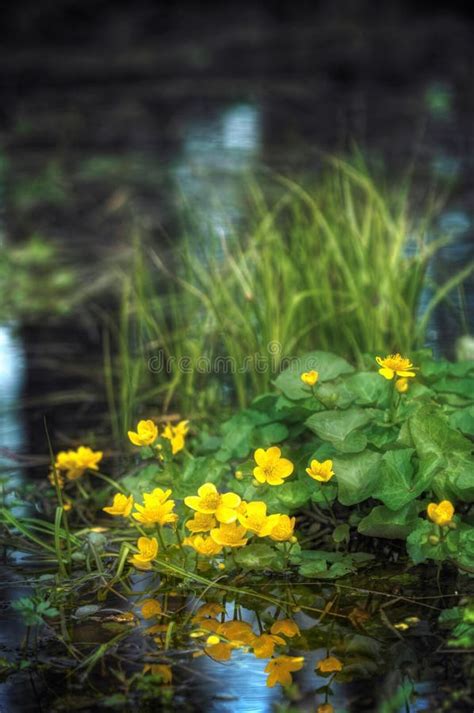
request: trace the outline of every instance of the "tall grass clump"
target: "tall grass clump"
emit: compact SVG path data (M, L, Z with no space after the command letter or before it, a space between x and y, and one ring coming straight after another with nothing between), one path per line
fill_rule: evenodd
M330 159L312 184L304 185L282 177L273 178L272 199L252 181L248 183L249 215L244 227L212 231L191 220L185 233L177 242L172 258L165 260L156 248L138 244L134 268L125 281L120 334L121 358L128 367L122 369L129 401L141 390L140 400L157 399L189 414L208 410L229 397L245 407L250 395L267 391L284 359L317 349L334 352L360 364L365 353L410 352L422 346L434 308L472 272L472 263L442 285L431 285L426 274L431 258L450 238L432 232L438 206L432 195L415 203L408 181L393 189L374 179L364 163ZM169 367L158 372L150 370L144 355L160 354ZM130 374L131 354L140 362L140 375ZM421 300L423 290L429 287L430 299ZM256 367L255 354L264 357Z

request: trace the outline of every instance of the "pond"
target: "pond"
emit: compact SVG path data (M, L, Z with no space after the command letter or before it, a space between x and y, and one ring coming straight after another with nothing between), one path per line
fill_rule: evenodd
M326 2L302 14L290 8L215 6L212 15L192 8L159 10L146 1L130 13L104 4L88 33L89 8L72 30L58 8L31 26L13 11L7 26L28 44L7 39L2 49L5 97L0 170L0 240L13 248L34 235L61 246L53 267L74 273L76 298L59 305L63 287L54 286L54 306L44 286L52 267L27 272L28 284L15 282L14 308L2 306L0 333L0 464L9 492L26 486L31 506L15 508L15 493L6 503L19 517L44 516L43 503L33 506L31 494L46 477L50 462L45 425L56 452L78 442L103 444L114 476L129 458L111 437L110 401L104 376L104 312L112 323L120 321L115 293L137 230L174 265L176 241L188 213L199 234L225 237L235 230L245 230L249 207L248 184L253 180L272 196L277 175L312 181L321 172L321 151L347 154L353 143L397 182L411 165L415 205L432 185L444 199L434 227L453 239L431 260L419 310L429 303L435 291L429 280L445 282L473 258L471 189L474 167L470 65L472 25L454 9L424 14L394 3L390 15L354 8L342 19ZM436 620L441 609L457 605L458 580L452 573L437 583L437 568L409 571L390 554L387 563L339 582L314 580L299 582L284 573L243 578L241 599L202 586L202 600L221 604L220 624L235 617L251 625L255 635L268 630L278 604L254 607L260 594L284 601L286 614L298 624L303 636L287 643L292 657L305 656L305 667L292 675L298 685L289 696L266 685L266 659L257 657L245 646L235 647L230 662L216 662L209 655L192 656L204 648L189 615L200 607L192 587L165 581L160 598L165 622L170 615L180 633L163 658L173 664L174 695L146 680L125 699L113 676L69 674L75 664L46 625L39 642L29 641L28 655L20 653L26 635L23 620L8 602L30 594L33 580L51 587L52 564L35 551L28 554L6 547L1 579L0 659L34 661L33 667L9 675L1 686L0 711L131 709L135 707L221 712L308 711L324 703L326 678L314 672L315 663L326 655L327 638L348 636L347 617L357 611L347 663L370 678L334 682L330 700L336 711L405 711L473 709L461 675L467 654L447 652ZM155 662L154 644L136 605L147 589L148 575L136 575L126 600L120 595L74 619L72 643L84 652L131 627L137 630L112 655L111 669L132 675L138 671L136 661ZM430 318L425 343L437 353L454 359L456 339L472 331L473 273L447 305L441 303ZM96 606L97 582L93 581L80 604ZM45 29L48 24L68 37L60 43ZM134 619L114 621L118 610L134 611ZM472 343L464 342L462 358L472 358ZM332 606L344 617L340 631ZM203 246L196 241L196 261Z

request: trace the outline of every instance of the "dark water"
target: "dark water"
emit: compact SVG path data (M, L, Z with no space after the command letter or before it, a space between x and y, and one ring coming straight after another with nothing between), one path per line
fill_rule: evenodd
M263 184L271 171L303 177L317 174L320 149L343 153L354 143L385 164L395 178L413 161L418 191L433 180L450 195L440 225L457 236L431 268L433 275L446 278L472 258L474 152L473 25L454 5L415 10L406 3L388 3L376 8L370 3L321 3L292 7L276 2L248 8L234 3L204 9L190 4L169 8L152 2L138 2L132 11L123 5L56 3L44 8L25 2L12 9L1 30L0 75L2 90L0 155L2 170L0 240L15 244L36 232L60 243L66 261L84 270L84 281L94 279L130 249L133 225L140 224L158 245L173 244L173 232L184 204L193 206L203 226L217 229L245 215L244 176L252 172ZM45 415L54 442L65 443L79 433L106 433L108 427L102 420L106 402L101 365L102 334L92 309L69 316L0 325L0 464L9 483L42 474L48 461L43 422ZM220 674L217 665L201 658L195 665L205 677L209 711L267 712L280 697L278 689L266 690L262 671L251 658L235 656L235 664ZM449 355L460 330L452 312L438 311L428 342ZM0 711L38 710L33 687L22 690L30 706L8 682ZM2 620L0 648L23 636L9 609ZM2 594L8 602L16 575L7 572ZM466 314L472 318L473 284L466 286ZM340 693L341 710L351 692ZM357 693L349 710L365 710L357 704ZM314 710L312 698L300 710ZM213 694L230 696L232 700L213 699Z

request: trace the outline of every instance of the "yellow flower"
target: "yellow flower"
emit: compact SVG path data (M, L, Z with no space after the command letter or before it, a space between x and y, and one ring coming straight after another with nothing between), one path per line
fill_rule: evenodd
M199 512L196 512L193 517L193 519L188 520L185 525L187 529L194 533L199 532L205 532L209 531L217 525L217 521L212 514L207 514Z
M252 645L255 639L256 638L251 626L246 622L236 620L232 620L219 625L218 632L219 634L227 639L231 643L234 648L237 647Z
M137 431L128 431L128 436L133 445L138 446L151 446L158 437L158 429L156 425L152 420L148 419L149 420L140 420L137 425Z
M267 449L258 448L253 455L257 465L253 470L254 476L259 483L263 483L267 482L270 485L278 485L283 483L285 478L292 474L294 467L293 463L289 460L281 457L281 449L275 446Z
M310 468L306 468L306 473L312 478L320 482L327 482L334 476L334 472L332 469L333 463L330 459L320 462L316 459L311 460L311 464Z
M286 644L285 640L278 636L264 633L257 637L255 637L252 644L253 652L256 658L269 658L273 655L275 647L278 645L284 645Z
M144 619L149 619L161 615L162 611L161 605L159 601L154 599L148 599L143 601L141 607L141 613Z
M406 393L408 390L409 386L409 382L407 378L405 377L401 377L396 380L395 385L396 390L400 393Z
M281 620L275 621L271 627L271 634L282 634L289 638L300 635L300 631L298 625L293 621L289 619L283 619Z
M179 422L175 427L170 424L166 425L164 430L162 436L170 441L173 455L183 450L185 443L185 437L189 429L189 421L185 420Z
M428 505L427 510L428 517L435 523L440 526L448 525L452 520L454 513L454 507L451 502L447 500L442 500L439 504L431 503Z
M172 683L172 670L169 665L159 664L145 664L143 669L143 673L150 673L155 676L160 676L160 677L165 685Z
M80 477L87 470L98 471L98 465L104 454L100 451L94 452L89 447L79 446L76 451L70 450L66 452L62 451L57 454L56 460L54 467L58 470L66 472L66 476L68 480L74 480Z
M281 542L291 540L293 536L295 524L295 517L290 518L288 515L278 515L278 522L274 525L270 531L264 534L268 535L272 540Z
M246 504L245 512L237 514L238 519L241 525L252 532L262 537L268 534L267 530L269 531L278 523L279 515L266 516L266 511L267 507L265 503L260 501L256 501Z
M343 668L343 663L337 658L333 656L330 656L317 662L316 669L323 673L329 673L341 671Z
M399 353L386 356L388 357L383 358L377 356L376 359L377 364L381 367L378 371L385 378L389 380L393 379L395 375L405 378L415 377L414 367L411 361L407 358L402 357Z
M334 713L334 708L331 703L326 703L318 706L316 713Z
M237 518L237 509L241 503L241 498L236 494L231 492L220 495L213 483L206 483L198 489L198 496L191 496L185 497L184 501L187 506L200 513L210 515L214 515L218 522L227 524L234 522Z
M211 537L219 545L231 547L237 547L246 546L248 539L245 538L246 528L234 522L229 524L221 524L219 528L211 529Z
M191 537L188 537L183 540L183 544L191 547L199 554L207 557L211 557L220 554L222 551L222 546L216 542L211 537L207 537L197 534Z
M269 687L273 687L277 682L284 686L289 686L292 682L292 677L291 673L299 670L303 667L304 661L304 657L279 656L270 660L265 668L265 672L269 674L267 680L266 685Z
M113 503L111 506L104 507L103 510L107 513L114 516L121 516L128 517L133 507L134 499L132 495L128 496L118 493L114 496Z
M210 602L203 605L198 609L193 617L192 622L199 622L209 617L213 619L217 618L218 615L224 611L224 608L220 603Z
M168 524L173 524L177 521L178 517L176 513L172 512L175 506L175 500L168 500L172 491L169 489L165 491L160 488L155 488L152 493L143 493L144 505L137 504L135 505L137 512L133 513L133 517L141 523L147 526L158 524L161 526Z
M302 373L300 376L301 381L305 384L311 387L315 385L317 382L319 378L319 373L314 370L310 370L312 371Z
M218 661L226 661L230 659L232 654L232 647L230 643L222 642L218 643L210 646L208 646L204 649L205 653L215 660Z
M150 570L152 561L156 556L158 552L158 543L156 538L139 537L137 543L139 554L134 554L130 561L132 565L141 570Z

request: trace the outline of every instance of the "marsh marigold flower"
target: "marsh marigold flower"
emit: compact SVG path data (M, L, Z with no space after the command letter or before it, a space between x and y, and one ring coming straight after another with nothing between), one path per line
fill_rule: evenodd
M86 470L98 471L98 464L101 460L103 456L103 452L99 451L95 452L90 448L85 446L79 446L76 451L73 450L58 452L54 466L58 471L65 471L67 480L74 480L82 476Z
M185 497L184 501L187 506L200 513L214 516L218 522L227 524L234 522L237 518L237 509L241 503L241 498L235 493L230 492L223 494L219 494L215 485L211 483L206 483L198 489L198 495Z
M152 492L143 494L144 505L137 504L135 505L137 512L133 513L133 517L139 522L146 526L157 524L161 526L169 524L174 524L178 518L177 514L173 512L175 505L175 500L167 500L172 493L171 489L165 490L156 487Z
M427 512L429 519L439 526L446 526L451 522L454 514L454 507L451 502L447 500L443 500L438 504L434 503L430 503L427 508Z
M405 377L401 377L396 380L395 385L396 390L400 393L406 393L408 390L409 386L409 382L407 378Z
M208 532L218 524L213 514L207 514L199 512L196 512L192 519L188 520L185 525L187 529L194 533L201 532Z
M261 501L256 501L245 504L247 505L244 512L238 514L238 520L242 526L261 537L263 537L279 522L279 514L275 515L267 516L266 511L267 507L265 503Z
M104 507L103 510L107 513L114 516L119 516L128 517L130 514L133 507L134 501L133 495L127 496L118 492L114 497L113 502L111 506Z
M137 542L137 546L139 551L138 554L134 554L130 561L130 563L138 569L143 570L151 570L151 563L155 558L158 553L158 543L156 538L139 537Z
M212 645L206 646L204 650L206 654L216 661L229 661L232 655L232 651L233 647L230 643L220 641Z
M376 361L381 368L378 370L381 375L388 380L393 379L395 375L399 377L408 378L416 377L416 376L412 362L407 358L402 357L399 353L388 356L384 358L377 356Z
M265 534L275 541L281 542L293 540L294 535L295 517L290 518L288 515L278 515L278 522L272 527L270 531L265 531Z
M203 535L197 534L191 537L188 537L183 540L183 544L191 547L200 555L208 557L216 556L222 552L222 546L209 537Z
M219 545L231 547L241 547L247 544L248 540L245 536L246 532L246 528L234 522L227 524L222 523L219 528L214 528L211 532L212 539Z
M287 619L283 619L275 621L271 627L271 634L282 634L289 638L300 635L300 630L297 624L293 620Z
M312 478L320 482L327 482L334 476L334 472L332 469L333 461L329 459L322 462L320 462L316 459L312 459L310 467L306 469L306 473Z
M141 605L141 613L144 619L148 619L162 615L162 609L161 605L159 601L155 599L148 599L143 601Z
M224 612L224 608L221 603L213 602L209 602L204 604L197 610L192 619L193 622L200 622L208 618L216 619L218 615Z
M289 686L292 682L292 673L301 669L304 664L304 657L279 656L270 660L265 668L265 672L269 674L267 680L266 684L268 687L272 687L279 683L284 686Z
M217 630L219 634L229 640L234 647L239 647L252 645L256 637L251 626L246 622L235 620L231 620L226 622L221 623Z
M283 483L285 478L289 477L293 473L294 467L293 463L289 460L281 457L281 451L279 447L274 446L265 450L261 448L257 449L254 454L254 458L257 465L253 470L253 475L259 483L267 483L270 485L278 485Z
M143 668L143 673L149 673L155 676L159 676L162 680L165 685L172 683L172 670L169 665L161 664L145 664Z
M256 658L269 658L273 656L274 650L277 645L285 645L286 641L279 636L265 633L257 637L255 637L252 644L253 652Z
M149 420L140 420L138 423L136 432L132 431L128 431L128 436L133 445L141 447L146 446L150 446L154 443L158 436L158 429L156 425L152 420L148 419Z
M316 370L312 370L308 372L303 372L300 376L301 381L305 384L311 387L315 385L317 382L319 378L319 374Z
M189 421L185 420L181 421L175 426L167 424L162 434L163 438L170 440L173 455L183 450L185 443L185 437L189 429Z
M329 703L325 703L318 706L317 711L316 713L334 713L334 707Z
M338 672L343 669L343 664L337 657L333 656L329 656L317 662L316 669L322 673L329 673Z

